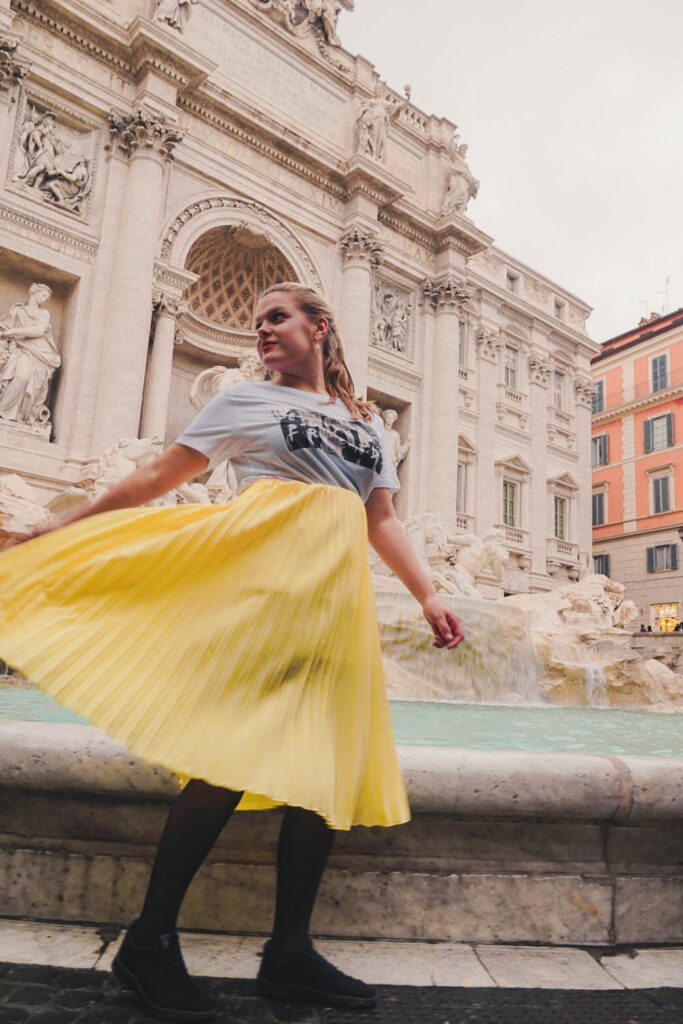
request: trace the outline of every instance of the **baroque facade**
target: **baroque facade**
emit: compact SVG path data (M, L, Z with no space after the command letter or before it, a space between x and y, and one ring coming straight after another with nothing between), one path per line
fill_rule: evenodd
M593 482L593 556L595 569L625 585L625 595L636 604L642 626L670 633L683 618L683 566L681 559L683 492L683 308L664 315L653 314L632 330L606 341L593 361L594 386L592 444Z
M336 306L355 384L383 409L403 487L397 511L439 557L450 558L461 537L496 533L510 553L500 580L484 568L477 583L485 594L547 589L568 577L576 579L590 552L590 360L596 350L585 329L589 308L566 290L497 248L471 217L479 186L453 122L425 113L384 85L369 62L342 49L337 29L342 0L0 0L0 498L58 509L98 487L98 468L173 439L196 411L197 380L233 380L254 347L253 311L259 289L286 277L321 289Z

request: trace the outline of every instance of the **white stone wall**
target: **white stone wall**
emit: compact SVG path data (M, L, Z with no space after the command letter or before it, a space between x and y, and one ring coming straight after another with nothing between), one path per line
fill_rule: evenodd
M285 258L299 279L324 291L335 305L357 388L400 414L395 427L411 446L398 472L404 488L396 503L402 519L437 512L452 535L502 527L511 555L503 582L480 580L485 593L547 588L576 573L590 550L589 361L595 350L584 329L589 307L567 291L497 248L474 223L476 183L465 161L463 200L444 200L465 159L450 122L422 112L381 84L371 63L336 46L323 23L294 29L248 0L204 0L188 6L182 29L158 18L156 0L44 1L48 19L0 0L0 29L12 50L0 94L0 316L39 279L54 289L48 307L62 362L51 396L51 432L40 436L20 424L0 423L0 469L23 472L46 498L82 478L100 453L123 437L157 435L170 442L191 414L189 391L193 376L211 365L233 366L255 341L252 331L200 316L186 302L196 276L186 265L194 243L221 227L265 242ZM58 147L50 169L30 183L30 124L52 116ZM518 522L503 524L502 489L505 478L519 483ZM553 498L557 493L568 500L568 533L560 545L553 536ZM457 461L467 461L467 507L457 511ZM505 345L517 351L517 386L504 384ZM563 409L553 409L553 374L564 373ZM88 180L74 196L73 169L87 159ZM458 362L460 323L466 332L466 363ZM68 14L73 31L65 40L55 28Z

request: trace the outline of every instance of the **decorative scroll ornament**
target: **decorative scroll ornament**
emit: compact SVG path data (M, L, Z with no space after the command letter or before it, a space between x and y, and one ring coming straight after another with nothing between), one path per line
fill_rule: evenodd
M330 45L338 47L342 44L337 34L337 25L340 12L343 9L350 11L354 10L356 0L251 0L261 9L267 11L290 31L299 35L305 35L313 29L319 30Z
M157 9L155 15L155 20L163 22L182 33L183 33L192 14L191 7L199 2L199 0L157 0Z
M158 157L165 162L173 160L173 150L183 139L183 133L160 117L141 108L130 114L120 114L113 111L109 117L109 122L112 148L116 148L127 157L147 153Z
M21 163L15 180L39 195L44 201L79 214L92 189L92 167L90 157L71 151L70 141L63 132L59 133L56 113L49 110L41 112L29 105L27 116L20 128L17 156Z
M26 63L15 60L18 45L17 41L0 40L0 91L8 90L14 85L19 84L29 74L30 66Z
M552 369L552 365L538 353L532 352L529 356L528 361L529 381L532 384L547 388L549 385Z
M577 377L574 382L575 398L577 405L591 409L593 397L597 389L590 379L581 377Z
M459 136L455 135L449 151L450 165L447 190L442 209L442 217L454 213L464 214L470 199L477 197L480 183L474 178L465 159L468 148L466 144L459 144Z
M408 300L408 293L381 281L377 281L374 290L373 317L371 333L371 343L376 347L395 352L406 352L412 307Z
M353 228L343 235L340 244L343 259L347 262L354 262L369 263L372 267L377 268L384 262L384 247L374 233L357 226Z
M450 275L436 279L426 279L423 283L423 294L426 302L431 304L435 310L446 308L455 308L459 310L472 299L471 293L460 280Z

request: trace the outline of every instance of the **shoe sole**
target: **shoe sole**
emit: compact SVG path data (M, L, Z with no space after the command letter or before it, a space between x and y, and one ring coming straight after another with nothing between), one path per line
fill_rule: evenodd
M376 996L364 997L337 995L331 994L304 986L272 982L262 978L257 978L255 984L255 994L265 998L288 1001L306 1001L328 1006L343 1008L368 1009L376 1005Z
M164 1019L182 1022L198 1022L213 1019L219 1013L219 1008L209 1011L194 1011L174 1010L158 1006L151 1001L145 994L135 976L117 958L113 961L111 970L119 982L126 988L134 992L152 1014Z

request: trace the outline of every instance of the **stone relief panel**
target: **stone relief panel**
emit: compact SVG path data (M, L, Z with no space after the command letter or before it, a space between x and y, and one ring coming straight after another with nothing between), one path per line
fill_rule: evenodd
M13 146L13 158L10 162L8 186L42 204L51 206L86 219L95 176L97 153L97 134L95 121L87 124L80 118L72 117L61 104L33 97L28 99L18 117Z
M410 302L410 293L384 281L376 280L374 286L371 334L371 344L378 348L398 354L408 354L410 346L412 306Z
M52 289L46 284L35 283L30 286L28 300L14 303L0 318L0 421L27 428L33 432L49 438L51 432L50 409L47 403L51 380L56 370L61 364L61 357L54 337L50 313L42 308L52 295Z

